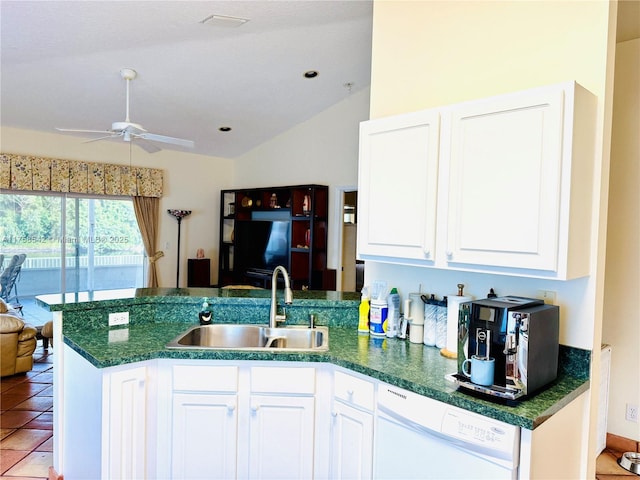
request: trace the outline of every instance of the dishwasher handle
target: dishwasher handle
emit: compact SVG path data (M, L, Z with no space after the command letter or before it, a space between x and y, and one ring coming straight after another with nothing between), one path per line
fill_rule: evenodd
M434 430L411 420L401 415L382 405L377 405L378 412L399 424L420 434L429 436L446 442L469 453L477 454L489 459L501 460L512 463L515 467L519 463L517 458L511 453L500 450L492 449L488 447L471 442L466 441Z

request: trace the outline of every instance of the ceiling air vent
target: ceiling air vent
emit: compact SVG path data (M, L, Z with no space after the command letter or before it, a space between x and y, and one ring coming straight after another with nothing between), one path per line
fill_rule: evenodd
M250 20L245 18L228 16L214 14L207 17L200 21L201 24L220 27L233 28L241 26L248 22Z

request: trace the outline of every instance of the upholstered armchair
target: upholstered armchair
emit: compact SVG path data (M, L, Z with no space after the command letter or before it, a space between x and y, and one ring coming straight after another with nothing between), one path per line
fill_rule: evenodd
M33 353L36 347L36 338L37 330L32 326L27 324L20 318L15 310L7 308L5 302L0 302L0 336L0 375L2 377L18 373L31 371L33 364Z

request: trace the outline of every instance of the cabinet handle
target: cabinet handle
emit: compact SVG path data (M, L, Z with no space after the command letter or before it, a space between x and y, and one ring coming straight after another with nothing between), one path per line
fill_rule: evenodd
M428 249L424 249L423 251L425 259L426 257L427 259L431 257L431 251Z
M251 411L255 413L259 410L259 406L255 405L252 405L251 407Z
M446 256L447 254L448 259L452 259L453 257L453 252L451 251L447 251Z
M228 412L230 413L234 411L236 407L234 404L230 404L228 405L227 406Z
M354 390L350 389L348 389L347 392L348 397L351 398L352 398L354 394Z
M332 410L331 414L333 417L337 417L338 413L337 411L333 410Z

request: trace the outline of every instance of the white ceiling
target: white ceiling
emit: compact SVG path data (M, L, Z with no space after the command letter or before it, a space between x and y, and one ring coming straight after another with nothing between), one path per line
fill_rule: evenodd
M0 0L0 125L52 132L56 127L104 130L125 118L125 83L119 73L122 68L134 68L139 76L131 83L131 119L153 133L194 140L196 153L233 159L358 91L370 85L372 0L289 0L174 1L156 0L128 1L44 1ZM620 0L618 20L618 42L640 37L640 0ZM250 19L246 24L236 27L207 25L199 22L212 14ZM316 79L303 79L303 72L313 69L320 71ZM182 147L159 144L162 148L189 151ZM231 133L218 132L220 126L232 126Z
M107 130L113 122L125 120L125 82L120 75L121 68L134 68L139 75L131 84L131 120L153 133L195 140L195 153L230 158L236 157L368 86L370 82L372 0L210 1L24 1L2 0L0 4L1 37L1 96L0 125L50 132L56 127ZM235 27L201 24L202 20L213 14L250 19L244 25ZM303 72L314 69L320 73L315 79L304 79ZM182 147L158 144L161 148L190 151ZM221 126L231 126L233 131L224 134L217 130Z

